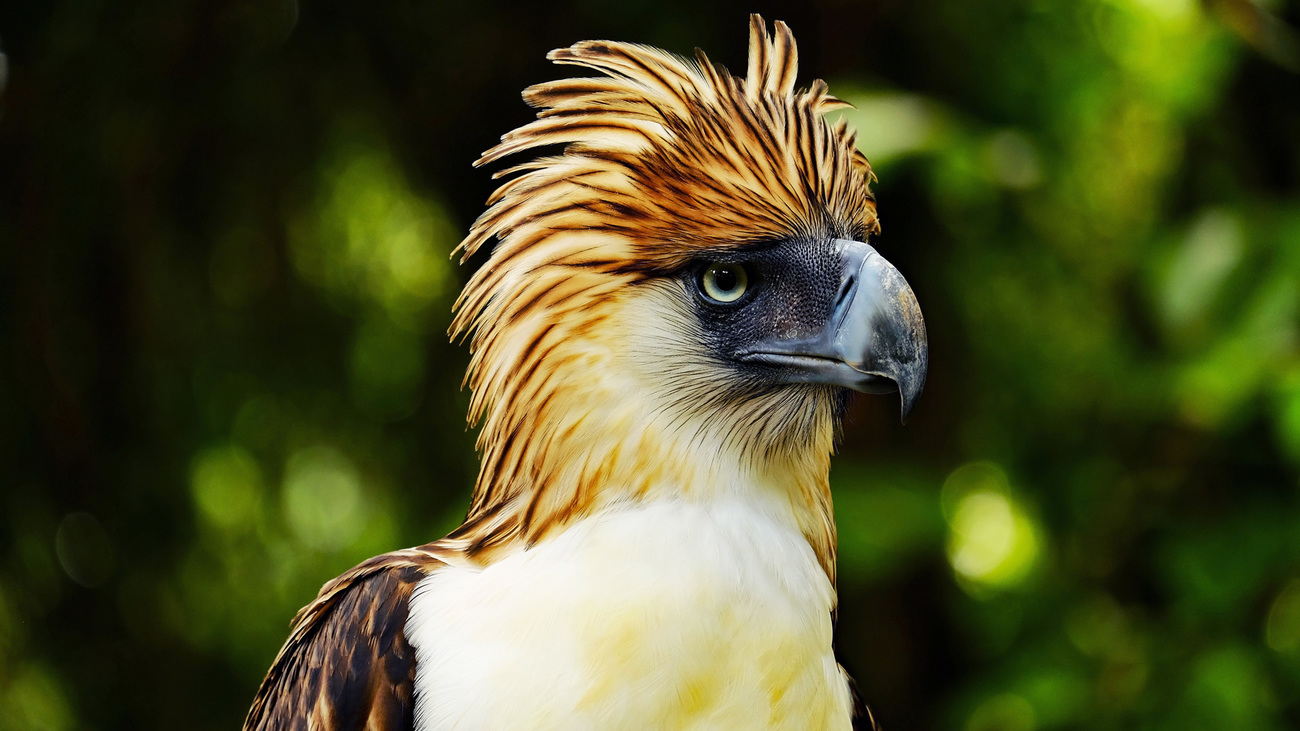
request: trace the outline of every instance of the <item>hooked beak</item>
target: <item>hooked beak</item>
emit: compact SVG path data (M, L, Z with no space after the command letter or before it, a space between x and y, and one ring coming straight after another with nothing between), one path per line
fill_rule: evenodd
M740 354L743 360L777 367L786 382L836 385L867 393L900 392L902 419L906 419L922 390L927 370L928 348L925 326L917 300L901 273L866 243L840 239L836 241L842 263L841 278L834 307L822 331L812 337L768 340Z

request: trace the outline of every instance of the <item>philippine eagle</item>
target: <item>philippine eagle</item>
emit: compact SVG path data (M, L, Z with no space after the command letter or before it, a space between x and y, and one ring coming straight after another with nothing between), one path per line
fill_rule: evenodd
M850 390L900 393L904 415L919 395L926 372L927 340L917 301L901 274L868 244L878 227L870 167L844 122L829 123L824 113L844 106L819 79L796 91L797 51L789 27L752 16L747 74L737 78L698 51L692 60L641 45L593 40L549 53L550 60L603 74L539 84L523 92L539 118L507 134L475 164L557 144L563 151L512 166L460 247L465 256L497 243L457 300L451 334L471 342L469 422L480 425L481 468L464 525L438 541L372 558L328 583L298 615L247 716L245 729L848 729L865 718L833 653L836 538L827 472Z

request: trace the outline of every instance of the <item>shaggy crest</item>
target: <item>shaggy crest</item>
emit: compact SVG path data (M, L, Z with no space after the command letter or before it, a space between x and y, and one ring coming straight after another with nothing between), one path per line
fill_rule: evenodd
M458 301L453 333L463 334L481 325L491 296L509 269L542 265L593 268L605 271L672 270L703 252L785 237L830 235L861 239L877 230L870 164L856 146L856 134L841 120L832 126L822 115L850 105L828 94L825 82L816 79L808 90L794 89L799 55L789 26L777 20L775 39L767 34L762 18L752 15L747 78L736 78L697 49L694 61L644 45L590 40L548 53L551 61L601 70L608 78L570 78L531 86L523 95L528 104L541 109L537 120L511 132L474 164L480 166L538 147L564 143L564 154L531 160L494 174L496 178L522 173L499 187L459 248L466 259L493 237L500 239L488 265L473 278ZM557 232L609 232L624 239L625 250L556 245Z

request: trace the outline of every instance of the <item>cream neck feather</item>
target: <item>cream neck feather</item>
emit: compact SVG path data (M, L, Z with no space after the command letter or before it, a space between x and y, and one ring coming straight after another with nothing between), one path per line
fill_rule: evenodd
M784 499L829 577L834 578L834 527L827 479L834 436L833 399L829 389L814 386L786 388L766 394L737 393L728 373L705 352L686 305L689 296L676 281L627 285L615 291L580 289L565 301L519 317L491 343L497 362L517 364L512 368L492 368L485 362L478 393L489 392L495 397L475 405L486 413L479 444L484 456L472 506L465 525L448 538L484 563L540 541L577 520L614 504L670 496L698 502L757 490Z

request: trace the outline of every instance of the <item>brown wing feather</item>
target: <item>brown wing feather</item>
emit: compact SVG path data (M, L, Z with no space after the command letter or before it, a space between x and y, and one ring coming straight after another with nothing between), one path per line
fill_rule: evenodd
M876 722L870 709L866 704L853 678L848 678L853 705L851 719L853 731L881 731L881 727Z
M244 724L245 731L405 731L413 729L415 653L404 635L410 597L418 582L445 562L440 557L446 549L433 545L373 557L324 585L315 601L303 608L294 619L293 630L262 683Z

